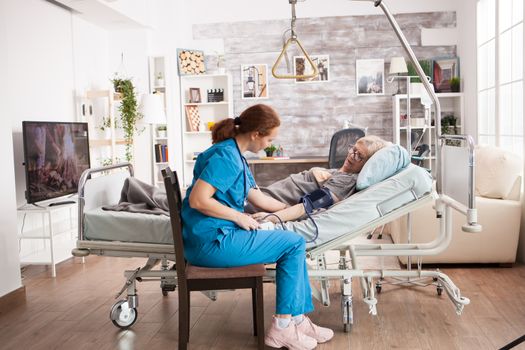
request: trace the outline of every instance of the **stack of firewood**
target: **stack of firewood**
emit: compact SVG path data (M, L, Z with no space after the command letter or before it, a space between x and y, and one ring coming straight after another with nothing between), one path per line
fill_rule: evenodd
M181 74L201 74L205 73L204 55L202 51L198 51L183 50L179 52L179 68Z

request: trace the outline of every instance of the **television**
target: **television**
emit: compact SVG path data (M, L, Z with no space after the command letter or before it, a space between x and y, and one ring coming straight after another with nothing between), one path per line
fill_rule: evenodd
M23 136L26 183L26 200L30 204L63 196L77 192L79 180L82 172L90 167L88 124L79 122L59 122L23 121Z

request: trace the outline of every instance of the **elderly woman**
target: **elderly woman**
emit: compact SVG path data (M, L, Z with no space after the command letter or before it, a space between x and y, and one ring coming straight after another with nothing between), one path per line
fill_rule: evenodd
M347 157L343 165L340 169L331 169L315 168L298 174L294 174L265 188L261 188L261 191L280 201L289 205L289 207L276 212L271 215L265 212L254 213L253 216L256 220L261 220L265 219L274 222L278 221L278 217L283 221L295 220L301 218L305 213L305 206L301 203L297 204L302 197L310 195L312 198L325 197L324 203L328 206L332 204L340 201L348 197L354 193L358 174L368 159L376 152L387 145L388 142L376 136L366 136L359 139L354 146L349 149Z

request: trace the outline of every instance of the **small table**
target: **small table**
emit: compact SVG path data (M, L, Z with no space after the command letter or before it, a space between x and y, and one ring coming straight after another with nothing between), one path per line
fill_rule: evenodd
M270 174L271 178L261 180L262 185L265 186L281 179L292 173L299 172L315 166L324 167L328 167L328 157L291 157L288 159L270 159L248 158L247 160L254 177L255 179L257 175L265 175L263 174L259 174L256 170L257 167L271 166L273 168Z
M51 265L51 269L52 277L56 277L56 264L71 257L71 249L74 248L77 234L77 222L73 218L73 212L77 207L77 203L64 204L52 206L37 206L25 205L17 209L17 212L26 215L41 214L41 222L42 226L31 229L24 232L24 224L18 236L20 244L23 239L35 239L44 241L44 249L35 252L22 258L20 262L24 264L45 265ZM59 211L64 211L69 209L69 215L66 214L64 219L59 222L53 222L53 214ZM55 242L55 236L68 233L70 236L68 240L62 240L62 242ZM49 241L49 247L45 242Z

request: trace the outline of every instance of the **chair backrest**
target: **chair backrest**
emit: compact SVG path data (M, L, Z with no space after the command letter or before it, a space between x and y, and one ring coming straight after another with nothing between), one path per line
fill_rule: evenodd
M330 169L339 168L342 166L348 154L348 148L354 145L358 139L365 136L364 130L359 128L348 128L337 131L332 137L330 144L329 156L328 161Z
M176 258L176 267L178 280L178 284L185 283L186 281L186 264L184 256L184 249L182 231L182 226L183 224L181 215L182 203L182 198L177 174L168 167L162 170L162 174L164 181L169 208L170 218Z

